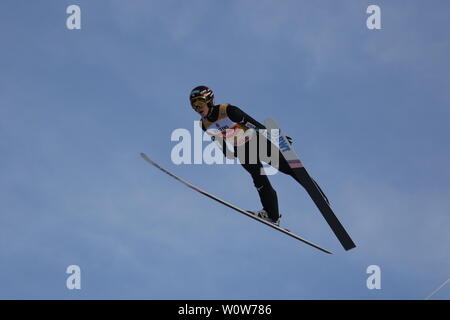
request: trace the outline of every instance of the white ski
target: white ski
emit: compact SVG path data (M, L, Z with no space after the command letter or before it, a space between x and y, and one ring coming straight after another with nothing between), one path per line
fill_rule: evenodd
M321 247L314 243L302 238L289 230L269 222L252 214L247 211L236 206L226 201L221 199L216 196L205 191L197 187L177 176L162 167L158 164L152 160L145 154L141 153L141 157L146 161L159 169L170 176L175 179L192 189L228 207L233 209L238 212L245 215L266 225L281 232L290 236L302 242L319 250L328 254L332 254L333 253Z

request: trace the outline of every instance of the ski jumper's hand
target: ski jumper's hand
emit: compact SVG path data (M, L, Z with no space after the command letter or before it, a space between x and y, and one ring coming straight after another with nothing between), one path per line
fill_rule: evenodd
M291 145L295 142L294 141L291 137L287 136L286 137L290 145Z

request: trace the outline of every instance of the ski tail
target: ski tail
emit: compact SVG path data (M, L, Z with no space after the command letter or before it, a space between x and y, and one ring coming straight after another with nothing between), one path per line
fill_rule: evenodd
M298 172L301 170L294 169L295 174L302 177L305 182L306 190L316 205L330 227L346 251L350 250L356 247L355 243L353 241L335 214L329 205L326 199L312 178L311 178L303 167L304 172Z

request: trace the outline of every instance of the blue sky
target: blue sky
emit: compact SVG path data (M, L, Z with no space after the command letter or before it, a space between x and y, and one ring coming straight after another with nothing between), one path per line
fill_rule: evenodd
M450 276L450 151L448 142L450 123L449 1L263 1L49 1L3 0L0 5L0 299L16 299L423 299ZM270 178L278 194L284 225L336 253L330 257L201 196L145 163L138 155L142 151L179 176L243 208L259 209L260 204L249 175L239 166L175 165L170 161L171 133L176 128L192 129L197 117L186 100L192 87L205 83L215 90L217 102L235 104L260 121L273 116L295 141L295 147L308 169L324 189L340 219L359 247L345 253L308 196L294 180L280 174ZM82 30L66 30L66 7L77 3L82 9ZM382 30L370 31L365 26L367 6L378 3L382 13ZM67 290L65 269L72 264L81 266L82 290ZM374 263L382 268L382 290L368 290L366 268ZM450 287L444 287L434 299L450 299Z

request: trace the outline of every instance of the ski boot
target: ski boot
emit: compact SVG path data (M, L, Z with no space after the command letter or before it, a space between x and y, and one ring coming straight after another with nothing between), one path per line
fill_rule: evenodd
M250 213L269 222L278 226L280 225L280 223L281 215L279 215L278 219L275 221L272 220L268 215L267 211L263 209L255 212L253 211L247 211Z

